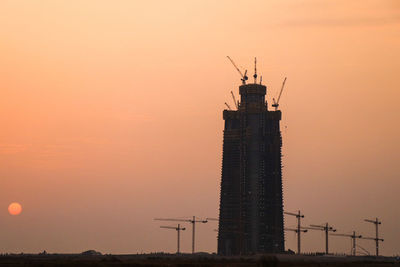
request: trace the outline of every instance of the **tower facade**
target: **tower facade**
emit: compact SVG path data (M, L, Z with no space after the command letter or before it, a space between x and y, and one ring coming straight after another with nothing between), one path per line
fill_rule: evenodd
M221 183L218 246L218 253L224 255L242 255L260 253L278 253L284 251L283 209L281 162L281 151L282 141L280 129L281 111L269 111L265 99L267 87L260 84L244 84L239 87L240 99L238 110L223 110L224 123L222 172Z

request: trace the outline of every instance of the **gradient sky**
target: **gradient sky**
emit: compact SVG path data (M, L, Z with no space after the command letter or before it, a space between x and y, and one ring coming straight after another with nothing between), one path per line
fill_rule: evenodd
M239 65L253 73L253 58L257 55L259 72L268 88L268 100L275 98L284 76L288 77L280 106L282 111L284 204L287 211L301 210L305 214L304 225L330 222L339 232L348 233L355 230L366 236L374 236L374 227L362 219L378 217L383 221L381 232L385 240L381 250L384 255L400 254L399 163L400 137L400 1L370 0L216 1L212 0L190 1L93 1L28 1L2 0L0 6L0 252L79 252L92 248L105 253L129 253L163 251L174 252L176 248L176 232L158 228L172 223L152 221L154 217L218 217L224 101L231 103L230 90L237 95L240 78L225 56L230 55ZM216 252L216 222L197 227L197 251ZM309 232L303 238L303 251L324 251L323 232ZM332 236L330 247L335 252L350 252L350 239ZM21 202L24 211L18 216L8 215L7 208L11 202ZM189 228L182 236L182 251L190 252L191 233ZM286 248L296 249L295 233L287 232ZM361 240L358 244L373 253L374 241ZM295 218L285 218L286 226L295 226Z

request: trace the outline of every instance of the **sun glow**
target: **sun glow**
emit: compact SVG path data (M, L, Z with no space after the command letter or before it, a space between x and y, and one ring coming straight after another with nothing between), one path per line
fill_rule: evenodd
M11 215L18 215L20 214L22 210L22 206L18 203L16 202L11 203L8 207L8 210Z

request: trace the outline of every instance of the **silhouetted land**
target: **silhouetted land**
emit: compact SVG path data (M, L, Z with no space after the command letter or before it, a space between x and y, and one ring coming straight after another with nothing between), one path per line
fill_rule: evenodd
M179 255L156 253L158 254L124 255L92 255L70 254L48 254L44 255L32 254L24 254L4 255L0 256L0 266L98 266L155 266L159 267L164 266L174 266L185 267L183 266L210 267L214 266L239 267L256 266L265 267L293 267L308 266L331 267L342 266L377 267L400 266L400 260L392 257L365 257L311 256L283 255L268 255L248 257L221 257L209 254L187 255Z

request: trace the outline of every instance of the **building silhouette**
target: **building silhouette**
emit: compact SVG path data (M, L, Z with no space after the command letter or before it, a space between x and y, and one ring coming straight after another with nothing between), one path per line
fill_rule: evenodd
M255 84L244 84L239 87L240 102L237 106L237 110L223 110L223 116L225 123L223 139L223 151L218 240L218 253L224 255L242 255L260 253L278 253L284 251L283 209L282 190L281 153L282 139L280 129L281 112L279 110L269 111L265 99L267 86Z

